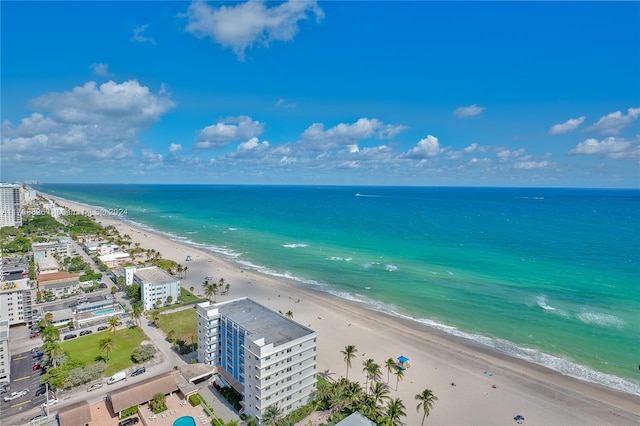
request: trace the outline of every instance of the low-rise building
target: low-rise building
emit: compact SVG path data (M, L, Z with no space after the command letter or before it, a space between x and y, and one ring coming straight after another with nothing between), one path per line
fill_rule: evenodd
M71 295L77 292L80 288L79 281L79 274L76 274L63 271L55 273L41 274L38 277L38 290L42 293L49 291L56 297L67 295Z
M47 257L55 257L56 255L62 258L71 256L71 252L72 246L71 241L67 238L63 238L56 241L46 242L40 243L36 243L32 244L32 250L34 254L34 261L38 262L41 259Z
M316 332L246 297L222 303L214 304L207 302L197 305L198 337L198 361L216 368L221 380L231 385L243 394L244 413L260 419L268 407L275 404L286 414L313 400L315 396L316 385L317 355Z
M177 303L180 295L180 281L162 269L156 266L150 267L136 268L133 274L133 281L141 286L141 299L144 310L150 310L162 306Z
M38 274L48 274L55 273L59 272L59 264L57 260L53 257L42 257L36 261Z
M114 268L126 263L130 263L132 260L129 254L125 252L117 252L109 254L98 256L98 259L109 268Z

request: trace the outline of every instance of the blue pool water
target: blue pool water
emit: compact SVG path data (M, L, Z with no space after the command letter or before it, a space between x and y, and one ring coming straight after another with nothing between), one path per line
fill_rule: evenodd
M111 313L114 313L116 310L113 308L105 308L107 309L102 309L94 311L93 310L93 315L99 316Z
M174 421L173 426L195 426L196 424L194 418L190 416L184 416L179 418Z

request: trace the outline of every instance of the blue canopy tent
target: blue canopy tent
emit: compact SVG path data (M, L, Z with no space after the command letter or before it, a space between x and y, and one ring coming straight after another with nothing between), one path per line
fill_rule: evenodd
M401 370L405 370L410 367L409 362L408 364L409 359L403 355L402 355L397 358L398 363L397 361L396 367Z

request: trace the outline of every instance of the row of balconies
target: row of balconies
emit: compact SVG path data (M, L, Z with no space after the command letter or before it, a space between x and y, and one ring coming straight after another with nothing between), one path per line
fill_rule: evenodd
M245 386L245 392L247 399L251 398L252 400L257 401L255 405L258 410L261 411L272 405L277 404L279 408L284 408L289 405L296 404L299 400L309 401L315 392L316 380L314 375L311 379L301 383L295 387L292 386L291 390L278 394L276 399L275 394L265 395L251 395L251 391L247 391Z
M262 389L266 387L282 380L289 376L293 376L298 373L316 365L316 360L313 356L302 361L291 364L288 365L274 373L265 376L255 375L254 376L257 381L256 386Z

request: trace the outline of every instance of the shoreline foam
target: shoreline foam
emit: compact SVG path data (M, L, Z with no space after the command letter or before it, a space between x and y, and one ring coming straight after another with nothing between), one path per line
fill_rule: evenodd
M247 294L259 284L268 284L264 287L275 287L278 299L284 294L298 294L313 300L311 312L319 311L322 306L332 314L337 315L336 308L340 309L341 316L348 322L348 328L339 332L354 331L358 328L367 328L364 323L369 323L368 332L364 337L350 333L354 340L364 341L361 350L370 353L381 351L369 346L374 346L379 332L378 327L371 326L370 321L383 320L389 329L396 329L399 325L404 333L405 340L401 340L401 346L407 347L408 336L418 335L422 338L414 342L417 347L427 345L430 350L446 354L445 360L430 360L445 363L440 367L448 371L447 375L452 376L451 371L468 370L468 366L451 363L453 359L477 365L480 360L488 365L492 365L494 373L510 377L511 385L518 385L521 392L539 402L546 401L544 405L555 401L556 405L545 409L555 414L541 423L561 423L570 424L587 423L591 424L606 423L627 424L629 420L639 421L638 402L636 395L609 389L599 384L594 384L565 375L542 365L519 358L467 337L449 332L454 328L442 324L440 328L426 322L431 320L416 319L392 310L388 312L380 309L374 309L362 300L354 301L326 290L326 285L278 273L248 262L234 260L240 254L229 256L211 249L213 245L202 244L191 241L187 238L156 230L148 226L125 219L101 216L96 219L104 225L108 224L116 226L121 234L129 234L135 242L141 242L142 247L147 247L152 240L163 248L154 247L166 257L182 263L185 257L175 257L175 250L199 252L195 258L208 258L206 263L215 263L221 269L225 269L230 273L235 270L234 278L225 277L225 281L241 285ZM557 392L569 394L577 391L578 395L572 397L582 397L585 407L599 400L605 400L604 405L611 404L607 416L601 417L600 410L590 409L584 413L590 412L596 417L587 416L580 420L571 413L576 407L558 404ZM339 352L345 345L331 345L330 350L335 353L327 354L327 362L322 362L319 358L319 365L329 365L331 369L340 371L343 366ZM402 380L399 392L405 395L401 397L407 407L407 424L415 424L408 420L414 418L413 395L423 390L418 387L414 394L401 392L404 385ZM481 420L473 423L508 423L503 416L497 417L485 412ZM257 300L272 308L275 302L282 303L284 299L276 300L272 290L270 294L258 296ZM318 331L317 327L324 328L327 317L306 314L304 318L309 321L318 319L313 326ZM533 385L544 394L551 392L552 396L531 394L523 384ZM480 392L476 397L484 399L495 393L498 388L503 389L504 384L489 391ZM461 419L457 415L451 418L443 417L438 423L462 423ZM48 195L63 205L77 206L82 204ZM439 405L445 405L441 397L432 416L432 420L438 418ZM472 388L478 391L478 377L475 378ZM379 363L383 362L388 356L374 358ZM391 339L390 330L383 330L383 334ZM349 313L362 322L360 323L345 314ZM287 282L287 280L300 282L303 286ZM319 348L320 353L325 352L330 348ZM185 281L199 284L188 277ZM232 289L232 298L239 297ZM195 264L191 261L188 265L191 274L191 266ZM438 396L435 386L424 386L432 388ZM614 406L621 409L610 412ZM330 327L327 334L334 334ZM241 281L248 278L243 287ZM420 375L425 371L418 368ZM486 380L480 376L480 383ZM416 373L416 368L408 373ZM569 399L560 398L566 403ZM258 277L265 280L258 282ZM444 391L451 391L445 386ZM354 371L360 367L356 364ZM474 408L481 409L480 404ZM528 421L533 420L529 414ZM525 408L517 410L525 412ZM445 385L450 383L445 379ZM398 397L392 392L392 397ZM141 230L151 235L146 235Z

